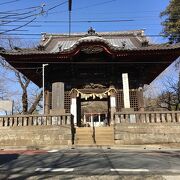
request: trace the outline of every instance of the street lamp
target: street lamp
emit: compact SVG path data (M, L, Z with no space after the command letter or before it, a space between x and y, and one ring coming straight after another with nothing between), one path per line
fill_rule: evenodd
M45 97L44 86L45 83L43 82L45 82L44 77L45 73L44 75L45 71L43 70L45 70L45 66L48 66L50 64L42 64L42 83L43 97L43 112L41 113L45 114L45 108L44 104L45 100L44 101Z

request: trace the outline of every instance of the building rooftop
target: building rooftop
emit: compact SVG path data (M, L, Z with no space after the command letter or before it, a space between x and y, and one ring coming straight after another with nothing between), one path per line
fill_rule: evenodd
M25 55L30 54L28 55L39 54L48 54L65 53L73 51L75 49L83 44L90 46L92 45L90 44L102 44L106 46L109 50L114 52L116 53L119 51L131 51L158 50L162 50L175 49L180 48L180 43L174 44L154 44L150 43L148 39L144 34L144 30L125 31L109 32L100 32L96 33L92 28L87 31L89 32L79 33L73 33L69 36L70 35L65 33L61 34L54 34L42 33L42 35L40 43L38 47L30 49L30 48L26 49L22 48L17 48L13 50L9 51L1 49L0 52L2 54L6 54Z

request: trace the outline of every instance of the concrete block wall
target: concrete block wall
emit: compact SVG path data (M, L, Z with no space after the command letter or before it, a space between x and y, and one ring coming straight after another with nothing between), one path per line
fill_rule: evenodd
M115 124L115 144L120 145L136 145L155 144L175 144L180 145L180 123L137 123L133 124L127 123L117 123L119 124Z
M12 147L16 148L25 147L31 149L35 148L48 147L54 147L67 146L72 145L72 139L71 126L55 126L51 125L49 126L25 126L17 127L19 126L13 127L0 127L0 148Z

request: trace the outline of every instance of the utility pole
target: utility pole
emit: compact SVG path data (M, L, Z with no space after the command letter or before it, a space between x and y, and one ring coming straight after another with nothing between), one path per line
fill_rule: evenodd
M72 5L72 0L68 0L68 4L69 18L69 38L71 34L71 19Z
M45 93L44 91L45 87L44 89L45 83L45 77L44 79L45 75L45 66L48 66L48 64L42 64L42 84L43 98L43 110L42 114L45 114L45 104L44 106L45 102Z

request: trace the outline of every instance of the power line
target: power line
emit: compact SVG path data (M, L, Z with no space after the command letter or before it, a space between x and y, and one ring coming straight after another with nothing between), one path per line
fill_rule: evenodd
M7 31L10 29L0 29L0 31ZM28 30L23 30L17 29L19 30L13 30L16 31L30 31ZM0 32L0 33L1 33L2 32Z
M138 17L134 17L130 19L127 19L130 17L126 18L128 17L121 17L121 19L116 19L118 20L114 19L116 20L112 19L108 20L109 19L104 19L100 20L102 19L97 20L93 19L94 20L75 20L71 21L76 23L79 22L81 23L84 22L90 23L88 22L108 22L106 21L111 22L109 21L113 22L116 21L114 22L121 21L133 21L146 20L148 20L144 18L150 18L152 19L153 17L158 18L155 16L146 16L140 17L140 16ZM51 23L67 23L70 21L64 20L37 20L34 22ZM23 22L28 22L25 20L20 20L23 19L30 17L28 15L28 17L17 19L14 21ZM3 20L3 22L15 22L13 21L7 20ZM179 19L180 15L179 17L178 15L176 19L179 20L180 18ZM172 18L174 19L176 18Z
M40 15L42 12L39 13L33 14L32 14L28 16L22 17L16 19L11 21L7 20L8 21L5 20L0 21L5 23L1 23L0 25L2 25L15 22L30 22L28 21L21 21L21 20L30 18L36 16Z
M10 13L20 11L28 10L42 7L40 6L31 6L33 7L24 8L12 10L0 12L0 14L2 14L5 13L3 14ZM17 14L16 12L15 14Z
M3 5L16 2L21 0L11 0L13 1L8 1L0 4L1 5Z
M38 11L36 10L38 9L26 12L14 14L13 15L11 14L5 16L1 16L0 19L3 19L8 18L9 17L15 19L13 18L18 18L15 16L20 16L30 14L36 11ZM1 21L2 21L3 20L1 20Z
M107 0L109 1L104 1L97 3L91 5L78 8L74 9L75 11L78 10L86 9L92 7L99 6L110 3L118 0Z
M15 33L10 33L12 34L0 34L3 35L14 35L19 36L23 35L24 37L24 35L29 36L40 36L43 34L39 33L17 33L19 34ZM134 36L136 35L128 35L128 37L164 37L164 35L162 34L146 34L146 36L138 35ZM177 38L180 34L180 33L178 33L175 35L173 36L176 37L177 35ZM65 33L60 33L57 35L61 35ZM69 35L67 34L66 34L67 36Z
M37 18L35 16L35 18L28 22L18 27L14 28L10 30L5 30L7 31L0 32L0 35L8 32L17 30L23 27L24 27L32 22Z
M72 23L82 23L97 22L118 22L129 21L127 22L132 21L136 21L132 19L118 19L116 20L73 20ZM69 23L69 21L63 20L54 20L48 21L44 20L40 21L36 20L38 21L33 21L35 22L50 23ZM17 21L20 22L28 22L26 21Z
M73 9L74 11L79 10L86 9L92 7L98 6L110 3L118 0L107 0L109 1L105 1L97 3L87 6L85 6L78 8ZM65 11L62 11L58 13L68 12L66 9ZM51 14L56 14L54 13L48 13Z
M23 21L21 20L28 19L35 16L35 18L31 19L33 20L24 21L25 24L21 25L19 25L19 26L12 29L1 32L0 33L1 34L2 34L12 31L19 29L29 24L34 21L35 21L35 20L37 16L41 14L46 13L66 3L68 2L66 1L63 2L58 4L50 8L46 11L45 12L43 7L45 6L44 3L41 7L41 12L37 14L36 12L36 14L32 14L33 12L37 11L37 6L36 9L31 11L19 13L12 14L8 14L5 16L1 16L0 19L4 19L6 20L1 20L1 24L0 24L1 26L16 22L16 23L23 22ZM24 15L28 15L26 14L30 14L30 15L24 17L23 14ZM12 20L7 20L7 18L14 19ZM33 8L33 9L36 7L30 7L29 9ZM38 8L40 8L39 6ZM23 17L21 17L22 15ZM7 14L7 11L6 12Z
M69 1L65 1L52 7L47 10L47 12L52 10L53 9L54 9L62 5L67 3Z
M15 24L11 25L3 25L3 27L15 27L20 25L18 24ZM28 25L25 27L41 27L43 25Z

